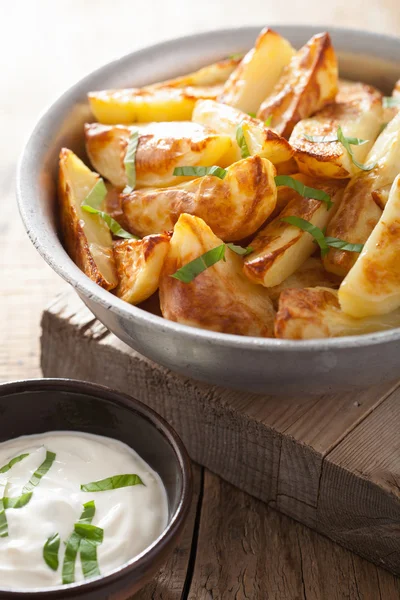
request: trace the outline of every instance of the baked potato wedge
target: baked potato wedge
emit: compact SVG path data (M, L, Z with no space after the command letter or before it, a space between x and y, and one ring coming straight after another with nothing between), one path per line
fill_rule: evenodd
M122 188L128 183L124 163L130 136L135 128L139 130L139 140L135 157L136 187L162 187L176 184L187 179L173 176L174 168L180 166L198 166L217 165L226 166L225 162L221 163L220 159L227 154L232 147L232 142L228 135L216 133L207 127L188 121L170 122L154 123L132 127L119 125L111 126L94 123L85 125L86 148L87 153L95 169L115 186Z
M197 100L204 98L216 99L220 90L220 86L208 86L200 87L194 86L184 87L162 86L164 87L116 89L90 92L88 98L91 110L96 120L104 124L120 124L147 123L155 121L186 121L191 119L194 106Z
M219 332L248 336L271 337L273 332L274 310L266 290L249 282L242 272L243 259L226 247L225 258L208 268L188 284L171 277L178 269L207 252L221 245L223 241L217 237L202 219L188 214L182 214L176 224L160 279L160 303L163 316L167 319L188 325Z
M377 164L372 170L363 172L352 178L345 191L342 202L327 228L327 235L345 240L351 243L365 243L381 217L382 210L374 198L374 192L379 192L379 203L386 201L385 187L392 184L400 170L400 112L388 125L378 138L368 155L366 161L366 165ZM354 253L332 248L324 258L324 265L327 270L343 277L350 271L358 256Z
M340 307L337 291L321 287L317 288L295 289L284 290L280 295L279 306L275 321L275 337L283 339L311 339L358 335L400 327L400 309L384 315L378 315L362 318L355 318L343 312Z
M257 117L264 121L271 117L271 126L276 132L285 137L289 137L296 123L320 110L328 103L333 101L338 91L338 69L336 56L328 33L322 33L312 37L307 44L296 53L284 70L276 85L266 97L259 109Z
M233 107L211 100L199 100L196 104L193 111L192 120L217 132L230 136L233 145L225 158L228 165L241 159L241 151L236 138L237 128L242 125L243 133L250 155L258 155L269 160L275 165L290 162L293 152L287 140L268 128L264 123Z
M84 273L96 283L107 290L111 290L117 286L118 280L112 248L112 238L109 228L99 215L91 214L82 210L81 205L100 178L98 174L93 172L70 150L63 148L60 153L59 162L58 198L59 202L61 227L65 246L71 258Z
M375 140L380 132L383 121L382 93L367 84L341 81L339 85L339 92L334 103L330 104L310 118L301 120L294 128L289 141L295 152L295 158L300 171L309 175L324 178L348 178L360 171L343 145L338 141L331 142L327 141L315 142L307 140L306 136L335 139L340 125L345 136L368 140L366 144L352 146L354 157L358 162L363 163L372 147Z
M169 249L170 235L166 233L148 236L140 240L130 239L122 240L114 242L113 247L115 262L119 280L119 283L113 292L121 299L132 304L138 304L149 298L158 289L160 276L164 261Z
M295 272L316 249L313 237L308 233L295 226L281 220L283 217L296 216L308 221L322 229L327 225L334 209L327 210L327 205L321 201L296 195L277 217L262 228L251 243L253 251L245 260L244 272L251 281L261 284L268 288L279 285ZM340 202L344 187L334 181L328 182L317 181L303 176L304 182L310 187L326 191L330 196L333 203Z
M394 181L387 203L378 223L369 237L358 259L343 281L339 290L339 300L341 308L345 313L357 318L390 313L400 307L400 174Z
M327 288L338 289L342 279L330 273L325 270L321 259L318 257L311 256L291 275L280 284L276 286L268 288L268 294L273 302L275 308L277 308L280 295L285 289L295 289L321 287Z
M256 112L265 98L269 95L274 88L284 68L290 61L295 53L294 49L288 41L269 28L264 28L259 35L254 46L245 56L226 82L217 100L246 112Z
M192 214L202 218L214 230L216 235L225 241L235 241L240 240L254 233L262 224L275 207L276 201L275 168L269 160L254 156L235 163L228 168L224 180L210 174L172 187L161 189L143 189L120 195L118 206L114 202L106 208L122 226L139 237L171 230L182 213Z
M189 87L204 87L215 86L224 84L243 59L240 57L231 57L205 66L194 72L165 81L146 86L147 89L153 89L165 87L174 87L178 88Z

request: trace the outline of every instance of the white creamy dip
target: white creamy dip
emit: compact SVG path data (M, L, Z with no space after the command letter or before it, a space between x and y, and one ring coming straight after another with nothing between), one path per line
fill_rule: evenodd
M102 575L106 574L140 553L160 535L167 525L168 507L165 489L159 476L128 446L114 439L77 432L51 432L46 434L20 437L0 444L0 469L15 457L26 453L30 454L0 476L0 496L13 497L20 496L23 488L46 458L46 450L55 453L56 457L49 470L32 489L33 494L28 504L20 508L6 508L5 512L8 529L8 537L0 537L0 587L13 589L38 588L62 585L62 570L66 543L82 513L84 503L95 500L95 514L91 523L104 530L104 540L97 547L98 566ZM97 492L85 492L80 490L80 485L124 474L137 474L145 484ZM57 532L60 537L58 570L54 571L44 562L43 549L47 539ZM75 566L75 582L84 580L79 552Z

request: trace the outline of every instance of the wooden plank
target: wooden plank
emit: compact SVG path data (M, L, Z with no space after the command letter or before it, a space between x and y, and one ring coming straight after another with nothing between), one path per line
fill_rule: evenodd
M181 600L184 591L195 530L195 525L197 513L200 509L200 501L202 494L203 477L202 468L194 464L193 469L194 491L191 510L180 541L173 553L166 563L152 582L148 584L134 596L134 600Z
M176 375L144 358L118 340L97 322L73 292L58 298L44 314L42 324L42 366L45 376L69 376L91 380L118 388L135 396L162 414L176 429L187 446L192 458L239 488L319 531L335 537L323 514L320 502L320 484L326 457L351 436L352 431L356 430L390 400L393 385L385 385L350 394L325 396L318 398L278 398L254 395L208 386ZM330 501L334 506L341 505L344 494L340 486L331 486ZM400 557L394 554L387 566L396 572L400 572ZM358 551L358 534L350 529L353 550ZM355 467L347 476L357 481L361 474ZM377 553L367 549L367 556L376 561ZM388 550L392 548L385 539L379 543ZM389 489L380 488L380 494L389 495ZM342 535L341 543L348 543Z
M188 600L365 600L399 600L399 588L394 577L321 536L286 517L270 509L263 503L236 489L206 470L195 565Z
M321 482L318 506L318 521L330 537L352 549L356 547L360 554L368 557L386 568L397 571L400 563L400 392L397 390L381 405L375 410L326 457ZM336 495L335 490L341 490L341 495ZM332 503L332 498L337 496L337 500ZM352 473L357 473L358 477L353 477Z

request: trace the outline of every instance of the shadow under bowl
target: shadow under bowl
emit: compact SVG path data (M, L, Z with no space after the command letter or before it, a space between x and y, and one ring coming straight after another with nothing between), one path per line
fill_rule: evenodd
M85 582L35 590L2 590L0 581L0 600L34 599L61 600L125 600L140 589L159 569L175 547L191 505L192 491L192 481L190 459L180 439L171 427L153 411L133 398L105 387L85 382L65 379L40 379L0 384L0 443L20 436L38 434L59 430L84 432L112 438L121 441L135 450L159 475L165 487L168 501L168 524L157 540L140 554L107 575Z

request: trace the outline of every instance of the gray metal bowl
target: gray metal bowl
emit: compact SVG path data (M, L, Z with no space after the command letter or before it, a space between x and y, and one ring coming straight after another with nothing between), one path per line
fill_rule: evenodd
M159 44L128 55L97 70L72 87L41 117L26 146L18 168L17 190L20 210L28 235L46 262L62 277L73 286L95 316L119 338L147 357L181 374L214 384L262 393L324 393L334 390L354 388L397 378L400 361L400 329L354 337L309 341L292 341L245 337L211 332L170 322L124 302L95 284L79 270L66 253L58 237L56 219L56 180L59 149L65 145L85 158L82 126L85 120L91 120L85 94L91 90L116 87L139 86L187 72L225 56L251 47L260 29L256 26L198 34ZM357 79L376 85L388 93L400 74L400 38L342 29L302 26L285 26L275 28L298 48L318 31L329 30L340 59L342 77Z

